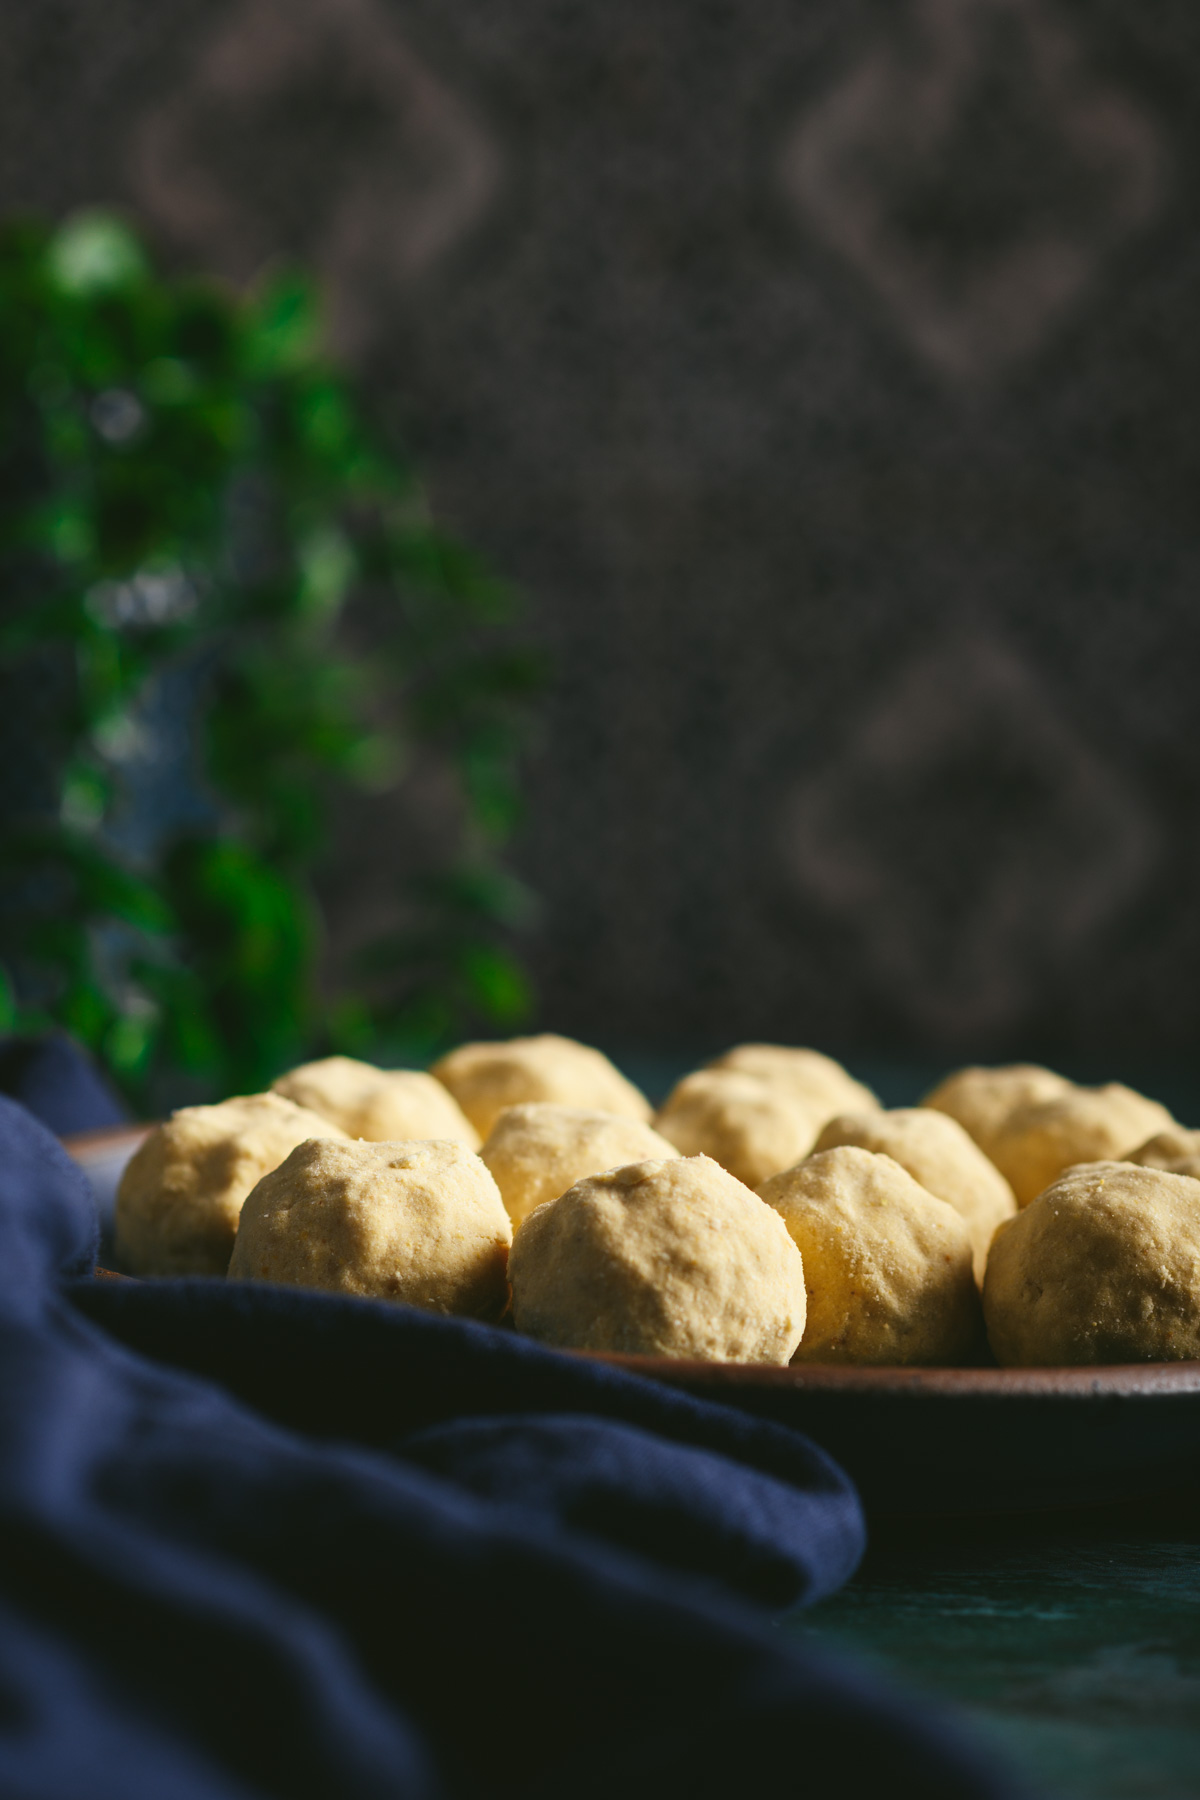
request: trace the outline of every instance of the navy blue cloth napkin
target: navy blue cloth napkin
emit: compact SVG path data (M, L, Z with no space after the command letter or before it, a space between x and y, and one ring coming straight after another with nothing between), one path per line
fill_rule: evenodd
M96 1218L84 1181L54 1139L17 1105L0 1103L0 1794L40 1800L383 1800L547 1800L838 1793L904 1800L985 1800L1010 1788L944 1724L850 1671L803 1654L772 1624L769 1610L820 1596L850 1575L864 1541L856 1496L836 1467L799 1435L486 1327L320 1294L218 1283L92 1282Z
M58 1136L88 1132L127 1122L128 1112L108 1081L80 1045L60 1033L43 1035L0 1037L0 1094L15 1099Z

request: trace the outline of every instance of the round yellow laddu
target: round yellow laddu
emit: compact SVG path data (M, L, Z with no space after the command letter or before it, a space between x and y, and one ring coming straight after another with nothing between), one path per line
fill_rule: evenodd
M728 1070L701 1070L681 1079L655 1118L655 1129L684 1155L708 1155L745 1185L754 1188L771 1175L793 1164L810 1151L819 1125L816 1115L790 1091L766 1085L755 1077Z
M137 1275L225 1275L242 1207L248 1193L264 1174L278 1166L297 1145L310 1138L344 1138L337 1124L274 1093L233 1098L219 1104L180 1109L148 1136L125 1169L116 1199L115 1251L122 1265Z
M432 1066L430 1073L448 1089L483 1140L488 1136L500 1112L513 1104L544 1102L599 1110L648 1122L653 1112L647 1100L601 1052L570 1039L550 1034L498 1042L467 1043L446 1055Z
M1109 1161L1071 1168L996 1233L989 1259L983 1298L989 1340L1002 1366L1044 1366L1200 1359L1200 1181L1156 1169Z
M786 1364L800 1339L805 1319L805 1283L801 1257L778 1216L709 1158L643 1162L582 1179L560 1197L539 1207L517 1230L510 1259L514 1319L518 1330L560 1348Z
M998 1135L992 1157L1011 1184L1019 1206L1027 1205L1066 1169L1074 1164L1123 1159L1151 1135L1175 1123L1164 1107L1122 1085L1114 1083L1095 1088L1074 1087L1055 1097L1014 1110Z
M757 1043L737 1045L705 1066L709 1069L729 1071L751 1076L799 1101L812 1114L818 1126L838 1113L859 1112L878 1107L879 1102L870 1089L850 1075L846 1069L832 1058L813 1049Z
M637 1162L671 1159L679 1154L674 1146L644 1123L613 1114L546 1103L533 1103L506 1108L499 1116L480 1154L494 1177L514 1227L544 1202L557 1198L582 1177Z
M932 1196L890 1157L856 1147L840 1147L819 1153L762 1185L760 1196L778 1212L803 1256L808 1294L808 1324L792 1362L943 1365L967 1361L977 1352L981 1337L978 1293L973 1275L971 1242L964 1221L952 1207Z
M495 1320L507 1306L506 1266L512 1227L493 1179L477 1155L457 1142L441 1140L388 1143L308 1141L254 1188L244 1206L229 1270L230 1279L257 1279L396 1301L429 1310Z
M994 1067L969 1066L948 1076L921 1101L922 1106L953 1117L991 1160L999 1136L1012 1113L1021 1107L1051 1099L1071 1091L1074 1084L1051 1070L1037 1065L1018 1064Z
M292 1069L272 1083L272 1090L332 1120L353 1138L382 1141L441 1139L460 1142L472 1149L479 1148L479 1136L446 1088L429 1073L407 1070L384 1070L346 1056L333 1056Z
M1139 1165L1166 1170L1173 1173L1200 1178L1200 1131L1177 1126L1172 1127L1157 1134L1124 1159Z
M815 1145L816 1153L849 1144L891 1157L928 1192L955 1208L965 1222L972 1242L976 1281L982 1283L990 1241L998 1223L1016 1213L1016 1202L1009 1184L958 1122L949 1115L926 1108L908 1108L838 1116L824 1127Z

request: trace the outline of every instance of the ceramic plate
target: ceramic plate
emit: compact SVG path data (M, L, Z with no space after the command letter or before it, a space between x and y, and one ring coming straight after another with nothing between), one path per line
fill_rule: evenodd
M805 1432L827 1449L856 1480L869 1511L903 1514L1007 1511L1119 1502L1169 1491L1200 1480L1200 1362L1012 1370L762 1366L701 1363L643 1356L604 1359Z

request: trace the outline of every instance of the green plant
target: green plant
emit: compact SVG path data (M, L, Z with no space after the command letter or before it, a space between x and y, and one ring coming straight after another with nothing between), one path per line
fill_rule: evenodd
M526 899L500 857L518 811L517 760L538 668L512 634L513 596L432 522L411 467L385 450L321 348L319 304L309 281L280 272L244 299L209 281L162 279L127 225L93 212L53 230L25 221L0 231L0 785L0 1022L27 1028L61 1023L94 1049L137 1103L260 1086L289 1060L324 1047L419 1058L474 1025L510 1025L526 1010L525 982L505 940ZM455 774L460 819L456 852L443 866L412 869L392 929L366 953L356 981L330 997L318 992L319 910L313 893L331 806L348 787L380 791L403 780L413 753L440 759ZM148 725L156 706L195 746L185 816L156 827L136 798L156 763Z

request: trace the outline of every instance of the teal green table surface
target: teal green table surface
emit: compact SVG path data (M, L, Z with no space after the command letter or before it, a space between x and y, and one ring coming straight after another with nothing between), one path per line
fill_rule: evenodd
M965 1723L1048 1800L1200 1800L1200 1494L1146 1506L1059 1515L877 1524L866 1560L855 1580L832 1600L782 1626L811 1647L826 1645L959 1709Z

